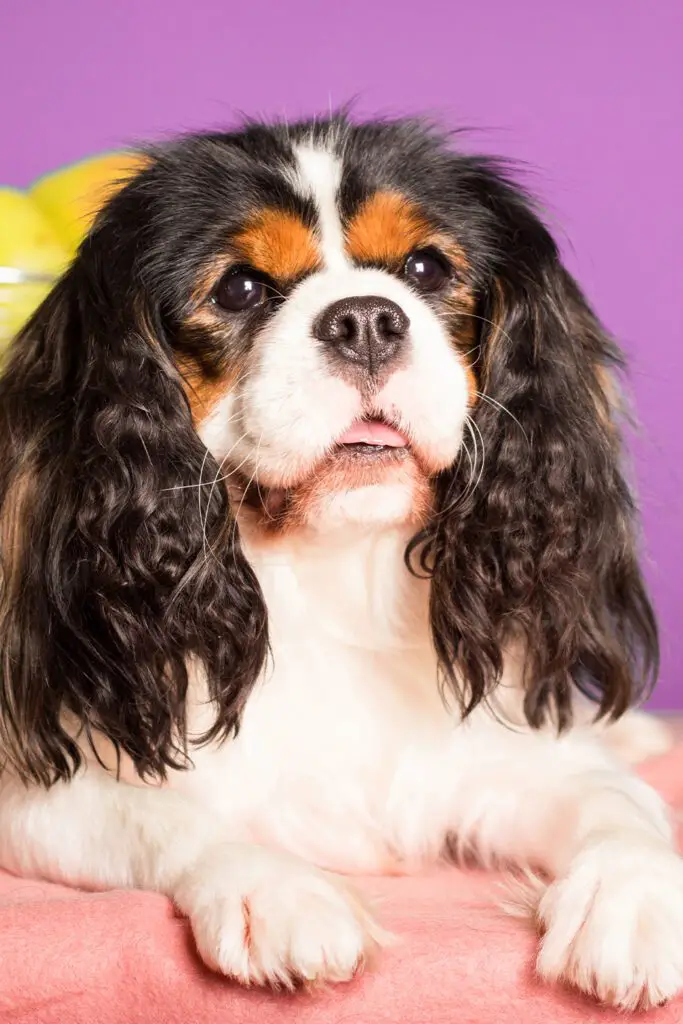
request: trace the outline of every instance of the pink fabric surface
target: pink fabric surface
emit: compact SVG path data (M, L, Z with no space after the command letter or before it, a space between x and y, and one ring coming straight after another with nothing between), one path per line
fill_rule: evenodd
M380 919L401 938L396 946L385 951L379 963L352 983L315 994L278 995L242 990L204 968L196 956L187 923L176 915L169 900L154 894L120 891L101 894L85 893L51 884L20 880L0 871L0 1021L4 1024L277 1024L521 1024L624 1023L625 1015L596 1007L589 999L543 987L533 976L536 937L522 922L506 917L491 902L501 894L496 876L447 868L423 877L361 879L363 888L381 899ZM683 747L681 743L674 752L644 767L642 773L678 811L683 811ZM652 1024L683 1023L682 997L668 1007L627 1018Z

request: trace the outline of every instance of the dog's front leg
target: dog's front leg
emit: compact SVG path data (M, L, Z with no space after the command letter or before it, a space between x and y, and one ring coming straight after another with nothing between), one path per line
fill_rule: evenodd
M343 880L293 856L231 839L229 826L174 792L159 788L137 787L118 782L96 768L47 790L26 787L6 775L0 782L0 866L19 874L94 889L126 887L159 891L171 897L189 918L201 956L212 967L245 984L265 984L290 987L298 982L341 981L351 977L382 936L363 904Z
M683 990L683 861L676 852L666 809L654 790L614 762L598 742L578 733L557 737L531 731L512 731L478 713L457 730L451 779L457 787L452 827L456 844L477 851L484 861L537 868L550 879L535 908L543 938L538 959L538 972L547 980L566 982L617 1007L630 1008L659 1004Z

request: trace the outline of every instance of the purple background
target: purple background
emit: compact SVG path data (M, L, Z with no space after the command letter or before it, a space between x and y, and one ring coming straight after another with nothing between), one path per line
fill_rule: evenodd
M631 382L643 430L633 446L644 517L649 575L663 629L663 668L655 702L660 708L683 707L683 583L682 418L683 334L680 299L683 282L683 75L683 3L679 0L504 0L408 2L404 0L261 0L257 3L155 0L6 0L0 20L0 95L2 99L0 181L23 186L46 170L127 141L193 127L227 123L239 112L291 118L325 110L356 96L358 113L431 112L450 124L477 128L472 144L521 159L528 164L532 185L544 200L569 262L609 327L619 336L631 358Z

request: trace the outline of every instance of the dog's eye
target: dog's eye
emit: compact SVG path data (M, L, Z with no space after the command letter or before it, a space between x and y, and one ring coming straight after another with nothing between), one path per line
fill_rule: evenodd
M437 252L433 250L417 250L409 255L404 266L404 274L407 279L422 291L427 292L432 292L441 288L450 276L449 268L444 258Z
M240 312L250 310L264 303L268 297L268 285L257 273L246 268L229 271L220 281L212 294L212 301L222 309L231 312Z

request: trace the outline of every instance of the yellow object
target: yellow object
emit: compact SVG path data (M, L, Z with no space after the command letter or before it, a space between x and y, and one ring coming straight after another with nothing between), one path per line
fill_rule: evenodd
M0 361L3 349L18 332L47 295L52 286L52 282L47 283L34 283L4 284L0 282Z
M113 153L87 159L51 173L39 179L28 191L38 206L55 227L64 243L74 252L90 227L97 212L125 181L142 168L144 161L140 155L132 153Z
M7 341L15 334L46 295L57 276L65 269L70 259L70 252L61 242L58 234L28 194L12 188L0 188L0 344Z
M26 192L12 188L0 188L0 350L17 332L46 295L57 278L69 264L98 211L123 183L143 167L145 159L136 153L112 153L91 158L55 171L41 178Z
M0 188L0 266L18 269L28 273L58 275L69 262L71 254L67 246L62 243L58 233L29 194L13 188Z

